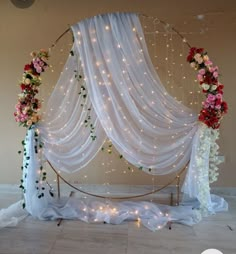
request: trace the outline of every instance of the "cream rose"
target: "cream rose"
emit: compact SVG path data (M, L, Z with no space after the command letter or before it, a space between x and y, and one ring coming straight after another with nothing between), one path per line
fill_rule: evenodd
M25 84L28 85L32 82L31 81L29 78L26 78L24 81Z
M200 56L197 60L198 64L201 64L203 62L203 58L201 57Z
M213 91L217 89L217 85L212 85L211 87L211 91Z
M192 68L195 68L196 65L195 62L191 62L190 65Z
M204 90L208 90L210 87L210 85L204 83L203 82L202 87Z
M32 125L32 121L30 120L28 120L26 124L28 125L26 126L31 126Z
M208 55L204 55L203 58L204 61L208 61L209 59Z
M194 55L194 59L197 61L201 56L202 55L198 53Z

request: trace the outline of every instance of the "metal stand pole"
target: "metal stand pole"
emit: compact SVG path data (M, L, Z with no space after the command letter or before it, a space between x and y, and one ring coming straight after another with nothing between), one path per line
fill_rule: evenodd
M177 201L176 205L179 206L180 200L180 175L177 175L177 182L176 186L177 190Z
M57 174L57 188L58 198L60 198L60 178L58 172Z

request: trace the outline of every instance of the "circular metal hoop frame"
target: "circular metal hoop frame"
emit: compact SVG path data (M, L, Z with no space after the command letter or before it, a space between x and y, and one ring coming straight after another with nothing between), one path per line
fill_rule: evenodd
M186 165L175 177L166 184L163 186L143 194L136 195L130 196L125 196L120 197L114 196L108 196L98 195L88 192L82 190L70 183L63 177L62 177L49 161L47 161L50 166L55 173L56 173L57 177L58 193L60 197L60 188L59 181L60 179L66 184L77 191L86 195L87 195L99 198L116 200L129 199L138 198L150 195L159 192L167 187L177 181L176 188L177 186L177 204L179 204L180 190L180 177L186 169L188 165L189 161ZM176 29L166 22L155 17L150 16L143 14L139 14L140 17L149 18L154 19L153 23L156 24L161 24L167 28L171 29L172 31L176 33L189 48L191 48L191 46L187 41L185 37ZM71 31L71 28L69 27L61 34L59 36L52 45L51 44L50 50L54 48L61 39L70 31Z

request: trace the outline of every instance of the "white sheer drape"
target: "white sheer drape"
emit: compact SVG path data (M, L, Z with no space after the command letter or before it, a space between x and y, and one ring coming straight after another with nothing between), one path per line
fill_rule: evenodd
M193 137L198 127L196 114L168 95L153 67L148 53L139 19L136 14L118 13L99 16L85 20L72 27L75 39L75 43L73 47L74 55L70 57L60 78L56 88L50 99L44 123L40 128L43 141L45 145L45 155L53 164L62 170L72 172L81 168L92 159L105 139L104 129L108 137L120 153L132 164L143 167L150 174L167 174L181 169L186 165L190 157ZM79 96L80 86L75 78L75 71L84 75L88 96L82 108L83 97ZM91 108L91 121L96 124L95 128L97 139L92 143L90 136L90 128L84 127L84 121L88 112L87 108ZM83 74L80 68L82 62Z
M38 126L41 138L44 145L44 152L46 157L56 168L66 172L73 172L85 166L88 162L92 160L104 142L106 137L105 133L95 113L88 93L85 99L84 97L79 95L81 88L84 83L83 78L78 82L79 75L82 75L81 65L78 60L78 56L70 56L68 59L63 71L51 96L48 102L46 112L44 115L42 124ZM90 127L85 127L85 122L88 117L89 114L93 122L96 138L95 142L91 138ZM75 52L75 46L71 49Z

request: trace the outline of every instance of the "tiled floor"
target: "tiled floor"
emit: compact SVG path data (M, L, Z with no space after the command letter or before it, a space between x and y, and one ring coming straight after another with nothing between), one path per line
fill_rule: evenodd
M236 254L236 197L225 197L229 204L229 212L215 215L205 219L197 225L190 227L178 224L173 224L171 230L165 228L157 232L153 232L142 226L140 228L136 222L126 222L120 225L98 224L89 224L78 221L65 221L58 227L56 221L38 221L29 216L16 227L12 228L5 228L0 230L0 254L8 254L12 253L23 254L23 253L32 254L36 253L41 254L47 253L50 254L72 254L76 253L85 254L95 253L98 254L102 253L109 254L159 254L199 254L206 249L211 248L218 249L225 254ZM0 207L4 207L20 197L0 193Z

